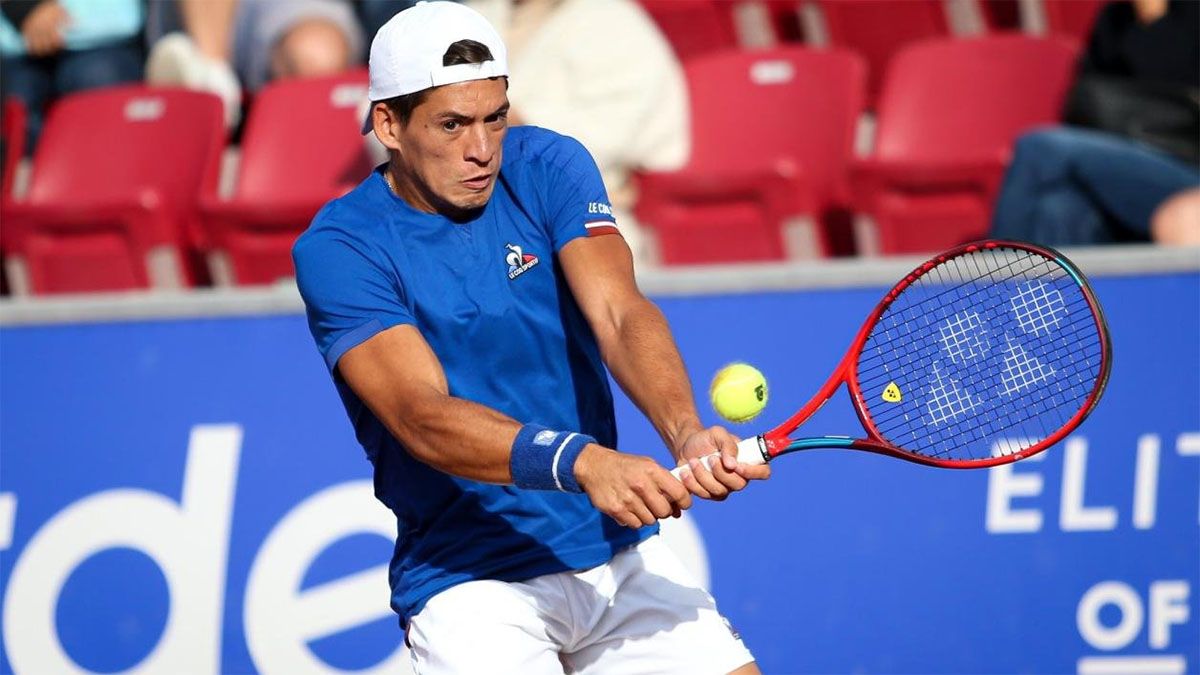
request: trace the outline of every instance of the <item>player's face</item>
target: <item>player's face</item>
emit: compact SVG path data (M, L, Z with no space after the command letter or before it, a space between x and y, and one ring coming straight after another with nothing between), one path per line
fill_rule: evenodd
M508 99L506 81L502 78L472 81L437 87L415 108L407 125L401 125L397 137L401 159L397 187L403 197L419 210L455 215L485 206L493 191L501 164L503 140L507 130Z

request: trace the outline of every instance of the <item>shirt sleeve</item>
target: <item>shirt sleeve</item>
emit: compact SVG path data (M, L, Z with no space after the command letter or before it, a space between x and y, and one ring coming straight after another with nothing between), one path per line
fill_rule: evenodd
M619 234L611 203L595 161L581 143L568 137L559 136L550 151L544 156L544 179L549 191L545 200L554 250L558 252L568 243L577 237Z
M326 237L300 240L293 251L298 286L305 305L310 330L329 370L333 371L342 355L382 331L397 325L416 323L399 280L387 273L354 243L340 238Z

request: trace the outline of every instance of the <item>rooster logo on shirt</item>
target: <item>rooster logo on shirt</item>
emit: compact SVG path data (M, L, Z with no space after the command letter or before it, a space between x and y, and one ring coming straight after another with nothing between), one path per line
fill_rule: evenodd
M508 279L513 280L531 268L538 264L539 260L537 256L530 254L524 253L520 246L509 243L504 246L508 251L504 259L508 265Z

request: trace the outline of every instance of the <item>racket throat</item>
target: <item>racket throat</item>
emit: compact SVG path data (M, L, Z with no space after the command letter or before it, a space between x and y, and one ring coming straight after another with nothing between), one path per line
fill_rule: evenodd
M767 451L772 457L783 453L822 448L847 448L856 447L857 440L848 436L820 436L793 440L784 438L773 443L768 440Z

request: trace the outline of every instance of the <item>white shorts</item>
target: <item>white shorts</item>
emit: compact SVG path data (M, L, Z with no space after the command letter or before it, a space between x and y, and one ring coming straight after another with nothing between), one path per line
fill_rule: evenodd
M414 670L420 675L457 673L584 674L615 673L727 673L754 660L752 655L717 609L711 595L700 587L659 536L655 536L618 554L608 564L582 571L551 574L516 583L486 580L463 583L435 595L409 623L407 636Z

